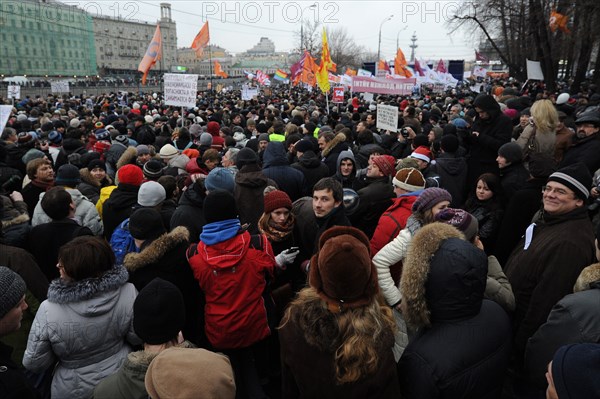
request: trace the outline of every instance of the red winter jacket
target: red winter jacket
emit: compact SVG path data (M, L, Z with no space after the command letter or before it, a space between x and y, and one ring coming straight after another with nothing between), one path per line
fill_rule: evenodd
M412 213L412 208L413 204L418 197L418 195L405 194L397 198L393 199L393 203L381 216L370 243L371 247L371 256L375 256L382 248L393 240L406 225L407 220Z
M250 248L251 237L248 231L222 242L208 246L201 241L198 245L196 254L188 260L195 276L206 296L205 317L205 330L207 338L215 348L221 350L247 347L267 337L270 333L267 321L267 313L262 295L266 287L265 273L272 275L275 261L270 243L263 237L263 250Z

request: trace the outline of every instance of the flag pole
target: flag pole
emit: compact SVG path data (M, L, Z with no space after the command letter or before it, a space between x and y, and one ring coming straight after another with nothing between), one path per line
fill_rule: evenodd
M324 93L326 94L326 104L327 114L329 114L329 105L328 96L328 92Z
M210 42L209 42L208 46L209 52L209 56L210 74L210 82L211 90L213 90L213 73L212 58L212 54Z

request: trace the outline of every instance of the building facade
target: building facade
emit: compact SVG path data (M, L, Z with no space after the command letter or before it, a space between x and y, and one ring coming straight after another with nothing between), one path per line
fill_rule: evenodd
M190 48L179 48L177 51L177 62L179 66L184 66L188 68L187 73L209 76L214 73L211 62L218 61L223 69L227 74L231 75L231 66L236 61L224 48L214 45L210 45L205 48L201 58L196 58L196 54L194 50Z

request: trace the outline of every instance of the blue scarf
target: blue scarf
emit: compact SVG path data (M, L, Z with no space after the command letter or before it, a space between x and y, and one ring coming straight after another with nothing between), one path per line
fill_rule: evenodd
M200 239L204 244L209 246L226 241L237 235L240 230L241 226L239 219L229 219L227 220L219 221L204 225L200 238Z

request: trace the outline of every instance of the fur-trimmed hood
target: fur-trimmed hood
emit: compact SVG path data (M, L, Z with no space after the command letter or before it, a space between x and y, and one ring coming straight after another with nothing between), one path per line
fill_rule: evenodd
M464 235L452 226L441 223L432 223L421 228L413 237L402 272L401 283L403 315L408 323L415 328L428 327L433 323L467 319L477 315L480 311L486 284L487 272L487 258L486 254L464 239Z
M91 173L88 168L81 168L80 171L80 177L82 182L98 188L114 184L112 179L107 173L102 183L98 181L91 175Z
M339 133L328 143L327 143L321 154L324 158L325 157L338 145L342 143L346 142L347 139L344 133Z
M600 288L600 263L596 263L591 265L584 268L580 274L574 286L574 292L578 292L582 291L596 288Z
M53 280L50 285L48 291L48 301L61 304L83 302L94 299L93 303L88 307L95 308L97 312L105 313L100 309L106 306L108 302L117 302L111 300L104 294L117 289L127 283L129 276L127 271L122 265L115 265L112 269L108 271L101 276L96 278L89 278L73 282L68 282L60 278ZM81 310L77 310L79 314Z
M117 162L117 170L121 168L123 166L127 164L136 164L137 153L137 149L134 147L130 146L122 153Z
M150 352L143 350L139 351L128 353L127 361L124 365L125 368L138 369L141 371L145 372L152 361L161 352ZM194 344L187 340L173 347L180 348L184 348L195 349L196 347Z
M128 271L133 272L155 262L162 257L168 252L184 242L189 242L189 232L187 228L183 226L178 226L170 232L159 237L144 248L138 253L130 253L125 256L123 265Z

